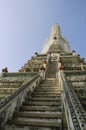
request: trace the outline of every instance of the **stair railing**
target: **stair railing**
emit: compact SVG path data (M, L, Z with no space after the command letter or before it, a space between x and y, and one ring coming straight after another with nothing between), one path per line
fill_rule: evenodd
M12 118L13 114L13 113L15 110L18 111L21 105L24 101L28 93L30 93L37 87L41 80L41 76L40 78L39 74L36 75L30 80L22 85L19 89L9 96L2 101L0 103L0 130L3 129L3 128L6 123L8 119Z
M86 114L82 106L75 93L73 89L71 88L73 88L71 83L67 80L62 70L60 70L60 74L59 76L60 80L59 81L61 86L63 90L63 100L66 116L67 120L68 130L85 130L86 128Z

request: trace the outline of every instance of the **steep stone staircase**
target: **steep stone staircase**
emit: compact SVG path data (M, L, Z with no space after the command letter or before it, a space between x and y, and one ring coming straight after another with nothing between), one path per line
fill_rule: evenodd
M54 61L51 60L48 66L47 73L46 72L46 77L51 78L56 78L57 67L57 63L58 62Z
M17 112L15 112L14 111L13 118L8 121L6 126L5 129L6 130L58 130L56 129L61 130L62 126L62 120L61 103L61 89L58 85L58 79L55 78L55 76L56 62L52 62L51 66L50 64L48 70L48 75L46 79L39 84L38 88L36 88L34 92L30 95L28 92L28 94L25 101L20 108L21 109ZM52 66L54 66L54 69L52 70ZM53 70L53 75L52 73ZM50 69L51 71L49 71ZM51 77L53 78L50 78Z

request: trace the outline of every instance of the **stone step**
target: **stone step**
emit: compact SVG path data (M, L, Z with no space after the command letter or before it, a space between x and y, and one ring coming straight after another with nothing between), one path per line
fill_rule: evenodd
M35 92L58 92L58 91L62 89L60 87L54 88L45 88L47 87L43 88L45 87L40 88L42 87L35 89L34 93Z
M33 93L32 96L35 97L41 98L42 97L50 98L50 97L54 98L55 97L61 97L61 93L56 94L52 94L48 95L48 94L43 95L39 94L40 95L36 94Z
M54 73L50 72L49 71L48 76L51 75L56 75L56 73L52 72ZM54 78L56 77L51 77Z
M57 66L55 65L49 65L48 71L49 70L57 70Z
M53 64L49 64L48 66L49 70L51 67L56 68L57 64L55 63L51 63Z
M55 78L50 79L52 78L47 78L43 81L45 82L48 81L52 82L50 81L55 82L55 80L59 80Z
M47 97L49 98L43 97L39 97L41 98L35 97L31 97L33 98L28 98L25 100L36 101L61 101L61 97L53 97L55 98L49 97L51 98Z
M56 76L56 73L52 72L50 72L47 74L49 76L54 75L52 76ZM51 78L55 78L57 77L53 77Z
M56 78L56 73L48 73L48 77L51 78ZM53 77L50 77L51 76Z
M55 84L56 80L56 78L51 78L53 79L47 78L45 80L40 83L43 84L47 84L45 83L51 84ZM47 81L47 79L48 79L48 80Z
M46 88L40 88L35 90L34 92L56 92L61 91L61 87L60 89L59 87L55 89L53 88L54 89L48 88L50 89Z
M61 90L60 90L56 92L47 92L49 91L43 92L38 92L34 91L34 94L41 95L39 94L43 95L47 95L45 94L49 95L53 95L51 94L55 95L53 94L58 95L58 93L61 93Z
M24 105L29 105L33 106L31 105L44 106L61 106L61 102L57 102L59 101L55 102L51 101L53 102L45 101L47 102L43 101L38 101L40 102L34 101L27 101L22 104Z
M47 74L50 75L56 75L56 72L51 72L51 71ZM53 78L55 78L54 76Z
M61 90L61 87L60 87L56 85L53 86L49 87L51 86L47 87L49 86L39 86L39 87L35 89L37 91L38 89L38 91L41 90L43 91L44 90L48 91L46 90L50 91L48 90L52 91L50 90L54 91L57 90Z
M47 86L39 86L39 87L35 89L37 90L39 89L44 90L42 89L47 90L54 90L60 88L59 86L46 87Z
M39 93L33 93L32 96L35 97L40 97L38 98L43 97L47 97L45 98L50 97L56 97L61 96L61 92L57 92L59 93L54 93L50 94L46 93L41 94Z
M55 78L49 79L51 78L47 78L41 82L42 84L45 83L50 83L54 84L57 79Z
M56 73L48 73L49 78L56 78ZM52 76L54 77L49 77Z
M49 82L45 81L47 82L39 83L43 85L45 84L54 85L56 81L54 83L53 81Z
M58 94L56 93L61 92L61 89L56 90L58 91L55 91L51 92L53 91L48 91L48 90L43 92L43 90L42 92L40 88L40 91L35 90L34 93L35 95L35 93L40 94L47 94L45 93L50 94Z
M48 67L53 66L55 66L56 68L57 63L53 61L54 62L51 62L48 66Z
M56 107L52 106L54 107L50 106L52 107L48 106L25 106L23 104L20 108L21 111L55 111L53 112L57 111L61 111L61 106Z
M21 118L17 120L10 120L8 121L9 125L12 124L16 125L20 125L21 127L21 125L26 126L37 126L50 127L56 127L60 128L61 126L61 120L60 119L56 120L56 119L51 120L43 119L37 119L39 120L35 119L32 119L28 118L30 119L26 118ZM47 130L47 128L45 129Z
M60 89L62 88L52 89L39 89L41 88L37 89L33 92L36 93L56 93L62 90Z
M52 71L54 70L51 71L50 69L48 73L47 72L48 76L50 74L56 74L56 70Z
M53 84L40 84L39 87L55 87L56 84L51 85Z
M50 64L49 66L48 64L48 69L53 68L53 69L58 67L57 66L56 64Z
M61 120L61 112L37 112L29 111L31 112L23 111L25 112L21 111L23 112L15 112L13 117L16 119L17 117L21 117L34 118L43 118L46 119L44 118L50 119L48 118L53 119L55 119L53 118L58 119L60 118Z
M48 74L56 74L56 70L51 70L53 71L49 70Z
M55 65L49 65L49 66L48 70L52 70L50 69L55 70L57 69L57 66Z
M47 78L42 82L51 82L51 81L55 82L55 78L49 79L51 78Z

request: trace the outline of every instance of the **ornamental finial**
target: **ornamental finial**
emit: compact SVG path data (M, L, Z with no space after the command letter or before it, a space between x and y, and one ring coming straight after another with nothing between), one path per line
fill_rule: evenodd
M51 37L56 37L61 36L61 32L60 27L56 22L52 27L51 32Z

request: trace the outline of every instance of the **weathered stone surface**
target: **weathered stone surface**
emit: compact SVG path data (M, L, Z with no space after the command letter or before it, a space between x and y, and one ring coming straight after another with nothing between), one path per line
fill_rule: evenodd
M47 78L47 79L40 83L36 90L32 93L32 96L27 95L27 97L25 101L21 107L20 106L20 110L19 112L15 112L12 120L9 120L8 125L5 127L8 129L12 128L12 124L14 124L16 129L15 130L17 129L16 125L22 125L25 129L27 125L29 127L32 126L33 126L34 129L38 126L41 130L44 126L45 128L43 129L47 129L49 127L50 130L54 130L56 128L60 129L61 125L61 90L59 86L58 85L58 78L56 82L56 78ZM47 99L46 97L47 95Z
M0 108L2 108L0 111L0 130L4 130L3 129L5 125L5 130L60 130L76 130L74 129L79 130L79 129L84 130L86 129L86 64L84 60L85 59L80 58L80 55L76 55L75 51L70 51L69 43L61 36L61 32L60 28L58 24L54 24L51 30L51 32L50 36L46 41L42 50L42 54L35 53L35 56L31 57L31 60L28 60L28 62L24 64L24 66L20 69L18 73L2 73L0 76L0 99L1 101ZM44 61L46 61L46 64L45 77L43 78L39 70L41 70L41 64L42 66ZM5 102L7 104L4 106ZM60 62L60 66L59 68L59 64Z
M61 32L60 27L58 24L54 24L52 27L50 36L45 42L41 53L44 54L46 54L49 50L50 46L54 46L52 45L56 44L58 53L59 53L59 50L58 50L60 47L63 52L70 52L70 47L68 42L61 36Z

